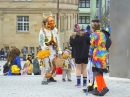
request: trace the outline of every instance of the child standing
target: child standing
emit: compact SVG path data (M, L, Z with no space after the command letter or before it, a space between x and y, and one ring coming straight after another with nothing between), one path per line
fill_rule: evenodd
M73 81L71 79L71 65L72 63L70 58L70 54L69 50L65 50L62 57L64 57L62 58L66 60L65 61L63 65L62 72L62 81L65 82L66 80L65 79L67 74L67 78L69 82Z
M29 63L25 63L23 67L21 75L27 75L28 69L27 70L28 64Z
M27 74L30 75L32 75L33 70L32 59L31 55L28 55L26 63L27 61L28 65L28 70Z

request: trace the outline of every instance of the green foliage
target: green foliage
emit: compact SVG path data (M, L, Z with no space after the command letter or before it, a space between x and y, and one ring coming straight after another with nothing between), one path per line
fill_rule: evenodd
M101 10L102 11L101 15L101 19L102 27L106 27L104 26L108 25L108 21L109 9L107 11L104 4L104 8L103 6ZM98 16L96 15L98 15L96 10L95 12L93 12L95 11L91 12L91 19L90 17L91 20L98 19ZM105 10L106 10L106 11L105 12Z

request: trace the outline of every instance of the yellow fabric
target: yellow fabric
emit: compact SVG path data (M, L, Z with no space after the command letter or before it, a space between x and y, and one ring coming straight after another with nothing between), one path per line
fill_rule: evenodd
M20 70L17 65L12 65L11 68L13 74L19 74L20 72Z
M65 59L67 59L67 56L64 54L62 54L62 58Z
M28 66L28 72L26 73L31 74L32 74L33 68L33 67L29 60L27 60Z
M62 58L65 59L69 58L68 57L68 56L65 55L67 54L62 54ZM72 59L72 55L70 53L69 57Z
M41 62L40 61L40 66L45 66L45 63Z
M43 59L50 56L50 50L40 50L38 53L38 57L39 59Z
M97 84L95 84L94 86L96 89L97 85Z
M88 86L92 86L92 83L89 83Z

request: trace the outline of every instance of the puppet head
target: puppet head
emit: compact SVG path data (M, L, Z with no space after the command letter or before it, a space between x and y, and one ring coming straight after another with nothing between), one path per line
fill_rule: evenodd
M55 28L53 27L57 27L56 26L54 22L54 17L53 17L51 12L47 13L43 13L43 24L45 28L51 30Z
M63 59L67 59L70 55L70 51L67 49L66 49L63 54L63 56L62 54Z

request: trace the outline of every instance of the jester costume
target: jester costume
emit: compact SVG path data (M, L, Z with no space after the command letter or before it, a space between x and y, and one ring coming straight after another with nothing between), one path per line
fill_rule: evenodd
M51 25L53 24L49 25L49 21L51 21L55 21L53 20L51 20L52 19L53 19L52 16L52 14L46 17L45 16L43 13L44 20L45 18L46 20L43 24L43 26L40 31L39 36L39 44L41 49L38 53L38 58L42 60L43 62L43 64L45 64L44 66L41 70L42 74L41 74L43 78L42 84L45 85L43 84L48 84L47 81L47 79L45 75L46 75L46 72L55 73L51 71L54 71L52 70L53 68L52 62L54 54L56 54L57 50L60 55L61 51L60 44L59 35L55 24ZM50 79L49 77L49 81L56 82L52 76ZM50 20L49 20L49 18L50 16Z
M97 90L96 88L93 92L92 90L92 94L102 96L104 96L109 90L106 86L106 84L103 77L103 72L106 71L107 71L106 60L107 53L105 45L106 41L106 37L105 36L100 30L97 30L93 33L92 33L90 37L91 37L90 53L90 55L92 59L92 68L95 78L97 85Z

